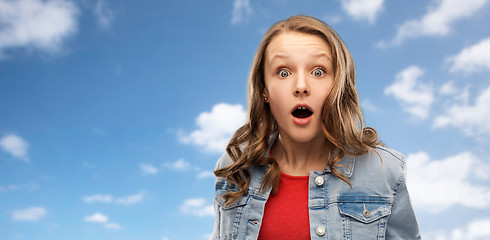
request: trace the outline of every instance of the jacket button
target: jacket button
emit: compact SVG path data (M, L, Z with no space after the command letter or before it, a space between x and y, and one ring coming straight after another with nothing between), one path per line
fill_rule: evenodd
M365 218L368 218L370 215L370 211L366 209L362 211L364 212L362 213Z
M319 236L323 236L325 233L325 228L322 226L320 226L316 228L316 234Z
M365 218L368 218L370 215L370 211L366 208L365 204L363 204L364 208L363 212L362 213Z
M315 184L318 186L320 186L324 184L324 180L322 176L319 176L315 178Z

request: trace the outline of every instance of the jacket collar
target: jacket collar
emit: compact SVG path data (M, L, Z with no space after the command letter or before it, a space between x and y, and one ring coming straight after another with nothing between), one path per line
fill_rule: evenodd
M336 164L336 170L340 171L343 174L347 177L351 177L353 173L355 164L355 157L347 154L344 154L343 158ZM326 174L327 172L331 172L329 165L327 165L323 172L323 174ZM333 158L333 153L330 160L331 162Z

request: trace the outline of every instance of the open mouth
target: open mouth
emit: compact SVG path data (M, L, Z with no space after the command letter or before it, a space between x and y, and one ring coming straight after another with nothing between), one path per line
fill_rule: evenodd
M305 106L299 106L295 108L295 109L292 113L293 116L301 119L310 117L313 113L312 111Z

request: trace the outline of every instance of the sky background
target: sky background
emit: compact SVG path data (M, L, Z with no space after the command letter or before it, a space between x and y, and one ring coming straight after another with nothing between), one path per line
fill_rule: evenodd
M425 239L490 239L490 23L490 4L488 0L423 0L405 1L361 0L301 1L279 0L236 0L206 1L202 0L134 1L97 0L0 0L0 240L142 239L149 240L204 239L211 233L214 220L212 206L214 186L213 168L231 135L246 119L247 78L253 56L265 31L275 22L297 14L311 15L327 22L339 33L351 51L356 64L358 88L367 125L377 129L383 143L407 155L409 192Z

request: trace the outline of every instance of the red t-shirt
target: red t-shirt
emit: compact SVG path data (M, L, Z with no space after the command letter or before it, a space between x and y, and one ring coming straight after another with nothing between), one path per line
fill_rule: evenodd
M309 176L292 176L282 173L281 176L277 194L271 194L266 203L262 223L259 234L258 240L275 240L279 239L284 240L310 240L310 234L308 200L308 182Z

